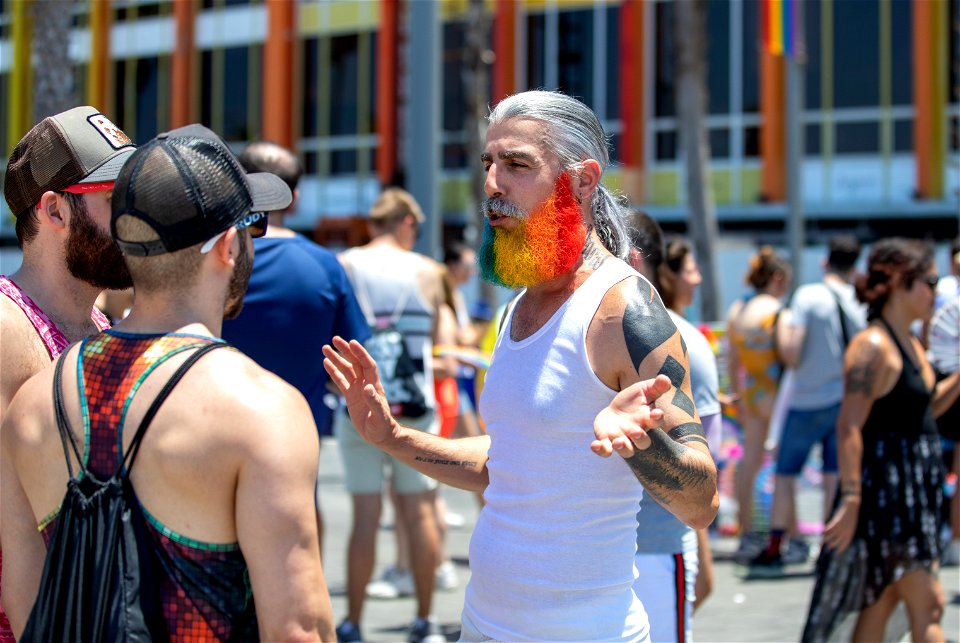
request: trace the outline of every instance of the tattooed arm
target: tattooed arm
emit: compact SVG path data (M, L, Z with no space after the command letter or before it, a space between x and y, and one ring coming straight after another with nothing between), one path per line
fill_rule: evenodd
M892 388L899 373L888 362L884 355L893 349L889 339L878 328L872 327L855 336L845 353L844 364L844 394L836 426L841 502L838 509L825 527L823 541L825 546L841 551L845 550L855 535L861 498L861 478L863 445L861 431L870 413L874 401Z
M608 455L615 451L623 457L648 494L682 521L695 528L706 528L716 515L719 502L716 484L716 470L692 397L689 370L685 344L654 289L646 279L627 279L609 291L588 331L588 353L597 375L613 388L621 391L610 405L598 415L595 429L598 439L593 446L598 455ZM643 415L642 409L651 399L654 411L649 419Z
M452 440L400 425L390 412L375 363L360 343L355 340L348 342L339 337L333 337L333 345L324 346L324 366L334 383L345 397L350 416L357 430L366 441L388 453L409 466L443 483L470 491L483 491L489 482L487 463L490 439L485 435Z

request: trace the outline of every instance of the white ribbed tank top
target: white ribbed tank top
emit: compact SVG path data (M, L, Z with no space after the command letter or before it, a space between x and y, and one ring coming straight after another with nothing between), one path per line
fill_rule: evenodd
M488 464L489 484L470 547L471 580L466 590L464 613L486 636L507 641L531 640L625 641L641 639L648 634L647 616L631 588L635 575L636 510L642 495L642 486L621 457L600 458L591 451L594 417L616 394L593 373L586 352L586 330L610 286L638 274L621 260L609 257L536 333L518 343L510 339L511 313L497 343L479 404L491 441Z

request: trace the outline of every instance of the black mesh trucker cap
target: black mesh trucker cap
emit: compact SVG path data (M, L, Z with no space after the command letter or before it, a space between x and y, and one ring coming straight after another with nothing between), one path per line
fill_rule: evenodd
M114 181L123 165L135 147L127 135L96 109L90 106L80 106L46 118L36 125L19 141L8 160L4 184L4 195L12 213L16 216L36 205L45 191L59 191L78 183L94 183Z
M180 250L203 242L236 224L251 212L283 210L292 202L292 193L284 181L271 173L246 173L225 143L213 132L202 125L194 124L161 134L137 149L116 180L112 201L111 232L118 245L126 255L151 256ZM157 237L149 240L131 240L118 238L116 222L122 216L134 217L151 226Z

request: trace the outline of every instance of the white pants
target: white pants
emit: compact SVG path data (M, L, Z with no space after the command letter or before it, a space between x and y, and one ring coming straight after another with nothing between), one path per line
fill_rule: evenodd
M635 593L642 603L650 621L650 639L655 643L665 642L692 643L692 618L695 599L695 583L699 565L696 550L683 554L636 554L635 560L639 575L633 585Z

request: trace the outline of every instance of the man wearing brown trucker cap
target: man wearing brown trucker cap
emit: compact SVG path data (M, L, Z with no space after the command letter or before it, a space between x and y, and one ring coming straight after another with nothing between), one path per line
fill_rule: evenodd
M110 229L122 251L137 294L130 314L117 325L68 349L57 364L62 370L59 411L55 410L54 367L49 367L24 384L9 408L0 433L0 503L3 507L2 545L12 552L3 582L15 590L5 597L12 626L17 634L82 611L81 598L50 597L47 569L61 569L71 563L60 552L102 553L102 549L76 542L60 524L69 524L71 505L61 501L70 478L59 433L75 438L77 467L95 480L105 480L121 469L123 455L142 445L126 468L139 511L128 518L139 529L137 593L152 640L193 641L330 641L335 638L330 600L321 565L314 498L320 445L309 405L296 389L219 339L223 318L238 314L253 264L253 237L266 233L266 211L285 209L293 196L281 178L267 173L246 174L221 138L205 127L193 124L157 136L136 149L117 177L111 207ZM162 391L170 392L154 416L148 409ZM178 382L179 368L196 355L200 356ZM58 418L70 425L58 431Z
M136 149L128 137L96 108L83 105L41 120L18 142L9 159L4 180L4 195L16 222L16 232L23 255L21 267L10 276L0 276L0 421L16 391L29 378L51 362L71 342L110 326L108 320L94 308L95 299L104 288L127 288L131 281L119 250L109 235L110 201L113 183L127 158ZM0 642L10 631L5 615L0 610Z

